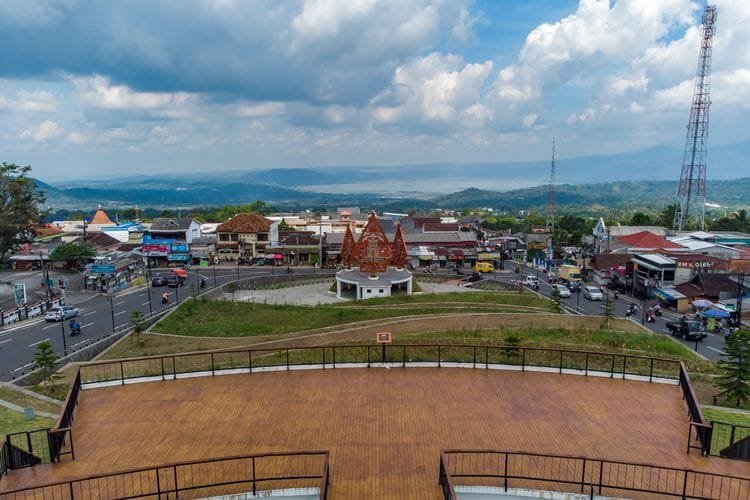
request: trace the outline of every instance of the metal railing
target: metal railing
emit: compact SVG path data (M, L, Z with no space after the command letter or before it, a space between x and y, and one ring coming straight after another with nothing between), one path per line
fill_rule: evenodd
M592 498L596 495L610 497L619 497L624 492L630 492L628 496L650 498L657 495L685 498L716 499L750 499L750 478L733 476L683 469L620 461L594 459L585 457L537 453L488 450L450 450L440 452L439 482L445 500L456 499L456 486L469 486L493 488L507 492L512 489L524 489L581 494L585 494Z
M0 445L0 479L8 473L9 467L8 459L9 455L9 449L8 451L9 446L7 442L3 441Z
M386 344L380 345L350 345L265 349L233 349L84 363L80 365L81 381L82 385L113 382L123 384L132 379L160 380L175 379L182 375L198 374L209 375L232 373L248 373L273 369L291 370L295 367L316 366L323 369L356 366L369 367L384 364L391 366L460 366L485 369L502 368L522 371L538 370L585 375L594 374L620 378L634 377L642 380L667 379L677 381L680 376L680 362L676 360L612 353L510 346L423 344Z
M254 496L265 491L299 488L316 488L320 499L326 500L330 481L329 472L329 451L300 451L294 452L241 455L214 459L172 463L153 467L147 467L91 476L26 488L0 492L0 498L9 500L42 498L52 500L60 499L71 500L78 498L137 498L141 497L176 498L183 496L198 498L239 494L252 492Z
M746 426L718 421L711 421L710 423L712 436L709 454L733 459L750 460L750 426Z
M706 421L704 417L697 397L691 383L689 375L684 364L680 361L679 382L688 410L688 414L690 418L687 451L689 453L691 449L699 449L702 455L708 454L710 448L712 427ZM693 429L695 431L695 435L699 445L697 446L692 444Z

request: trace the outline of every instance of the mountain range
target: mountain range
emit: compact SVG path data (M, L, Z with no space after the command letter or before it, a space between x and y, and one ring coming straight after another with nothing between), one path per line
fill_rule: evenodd
M531 209L546 206L550 161L530 162L470 163L449 163L387 167L323 167L222 171L123 177L100 181L78 180L52 185L36 180L38 188L46 193L48 206L52 208L82 209L97 205L112 207L134 206L160 208L168 208L238 204L261 200L282 209L328 208L345 205L361 205L380 209L496 207L504 210ZM587 211L618 207L660 208L672 201L683 155L677 149L660 146L628 153L561 159L556 162L557 206ZM711 147L708 167L707 200L723 206L734 207L745 205L750 180L734 181L750 153L750 142Z

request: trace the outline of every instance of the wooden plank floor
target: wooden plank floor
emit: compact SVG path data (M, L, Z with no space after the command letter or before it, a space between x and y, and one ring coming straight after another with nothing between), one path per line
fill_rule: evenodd
M168 462L262 452L318 449L331 451L332 498L440 498L437 482L440 449L496 449L555 453L683 467L735 475L750 476L750 463L685 454L688 419L678 386L565 375L442 368L373 368L299 371L199 378L87 390L82 393L73 428L77 460L13 472L0 483L3 489Z

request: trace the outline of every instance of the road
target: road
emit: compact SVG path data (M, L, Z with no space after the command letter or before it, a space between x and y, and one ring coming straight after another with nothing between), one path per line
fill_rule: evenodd
M73 338L69 334L69 320L61 322L46 322L43 316L17 324L0 328L0 380L7 381L31 370L33 357L40 342L48 339L60 356L82 347L112 332L114 328L129 323L132 311L139 311L145 314L152 310L156 312L164 308L161 302L161 294L166 290L169 294L169 302L182 301L190 292L187 286L179 288L161 288L138 287L117 292L110 303L105 294L94 292L69 292L67 303L79 309L78 320L82 327L81 333ZM228 268L208 269L194 268L190 271L186 284L198 284L201 277L206 276L208 288L241 278L247 278L271 273L271 267L245 268ZM168 275L169 270L162 270L162 275Z
M713 361L719 360L723 352L724 340L722 335L710 333L703 341L698 342L676 338L675 339L706 358ZM551 296L552 287L548 282L544 273L520 265L520 273L510 272L497 272L491 278L507 282L522 280L528 275L538 276L540 285L538 292L547 297ZM562 298L561 302L574 310L578 308L583 314L594 315L603 315L603 301L592 301L584 298L583 294L572 293L570 298ZM632 319L641 323L643 316L643 308L641 302L621 295L619 299L612 297L614 304L614 314L618 317L625 317L625 313L630 303L635 302L638 308L638 315ZM667 311L662 316L656 318L654 323L642 322L645 327L656 333L669 335L665 322L679 319L681 315ZM513 269L513 262L506 262L505 269Z
M82 326L82 333L74 337L69 336L68 321L48 323L41 317L15 325L0 328L0 380L6 381L30 371L37 344L45 340L49 340L59 354L82 347L112 332L114 328L129 323L133 311L146 313L163 309L160 298L163 291L169 291L170 303L183 300L190 293L187 287L179 288L155 288L139 287L116 293L113 301L108 301L106 295L93 292L69 293L68 303L79 308L78 319ZM208 286L220 285L228 281L273 273L271 267L253 267L249 268L226 268L192 269L186 284L198 284L201 277L206 277ZM710 334L703 342L676 340L693 349L710 360L719 360L725 342L721 335ZM562 299L563 303L574 309L578 307L583 314L601 315L603 302L586 300L582 294L574 294L569 298ZM527 275L537 275L536 271L521 266L521 273L498 272L487 276L501 281L511 282ZM646 327L657 333L667 334L665 322L677 317L662 316L654 324L644 323ZM629 298L623 297L615 301L615 316L624 317L626 309L630 302ZM551 296L551 286L540 272L540 294ZM506 269L511 269L512 263L506 263ZM643 308L638 302L640 315ZM169 270L163 270L163 274L167 274Z

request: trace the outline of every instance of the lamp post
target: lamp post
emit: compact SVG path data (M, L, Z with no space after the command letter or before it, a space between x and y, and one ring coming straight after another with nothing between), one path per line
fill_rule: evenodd
M148 276L146 276L147 291L149 307L149 315L153 315L152 303L151 299L150 286L150 280Z
M67 356L67 349L65 333L64 319L61 319L61 328L63 344L64 356Z
M213 274L214 289L217 285L216 270L216 266L214 263L212 266Z
M110 306L111 315L112 327L114 333L115 325L114 302L114 294L110 291L108 295ZM111 283L110 281L110 285L111 287Z
M45 296L48 303L51 299L51 291L50 287L48 269L47 271L42 252L39 250L40 261L41 267L42 277L44 284Z
M576 289L576 297L577 295L576 304L576 311L579 312L580 312L580 299L581 289L581 285L579 282L579 286Z

